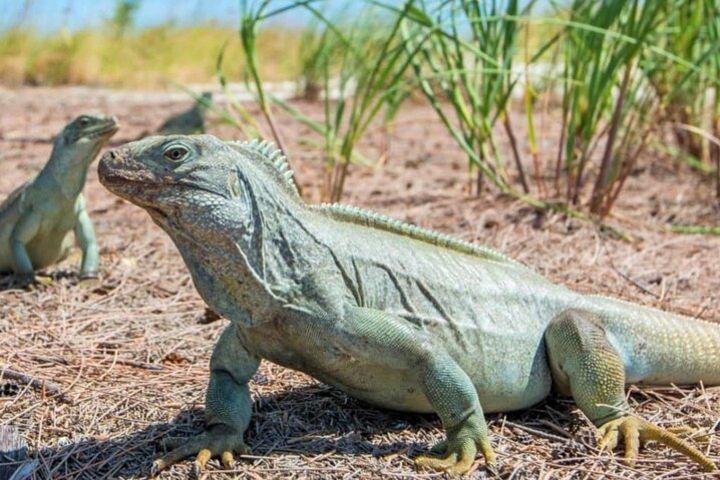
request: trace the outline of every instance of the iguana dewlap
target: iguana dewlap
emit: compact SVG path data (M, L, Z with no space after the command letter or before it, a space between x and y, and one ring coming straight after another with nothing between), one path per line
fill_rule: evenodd
M100 181L111 191L147 210L154 221L170 235L185 261L198 291L211 308L232 321L214 349L206 401L207 431L177 444L175 449L154 464L158 470L193 454L200 468L211 456L220 455L225 465L233 464L233 451L245 452L243 436L250 420L251 404L248 382L263 358L310 374L357 397L380 406L400 410L438 413L447 432L447 439L416 463L454 473L467 472L479 450L489 464L495 461L482 411L509 411L530 407L549 395L552 385L573 397L582 411L602 431L602 444L612 449L623 439L628 463L636 458L640 441L657 440L691 457L709 471L715 467L708 458L684 440L633 415L624 397L627 382L657 384L720 383L720 326L607 298L581 295L549 281L523 265L489 249L414 227L349 206L307 206L298 196L283 157L267 142L224 142L211 136L151 137L105 153L99 165Z

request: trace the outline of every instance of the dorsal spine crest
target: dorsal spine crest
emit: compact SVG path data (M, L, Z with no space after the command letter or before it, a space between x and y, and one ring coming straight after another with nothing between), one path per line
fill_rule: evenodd
M309 208L328 215L332 218L402 235L440 247L449 249L488 260L525 267L519 262L489 248L474 244L446 234L439 233L414 225L402 222L387 216L349 205L324 203Z
M488 260L525 267L519 262L489 248L474 244L446 234L438 233L380 214L349 205L324 203L320 205L310 206L310 209L330 216L335 219L401 235L440 247ZM299 196L296 184L293 179L293 172L282 152L271 141L254 139L247 141L234 141L228 143L255 152L261 158L263 162L279 174L285 184L290 187L295 194Z
M285 184L289 186L295 194L299 195L296 185L293 178L293 172L285 156L279 148L273 143L266 140L254 139L247 141L235 141L227 142L232 145L241 147L256 153L263 160L265 164L273 168L281 177Z

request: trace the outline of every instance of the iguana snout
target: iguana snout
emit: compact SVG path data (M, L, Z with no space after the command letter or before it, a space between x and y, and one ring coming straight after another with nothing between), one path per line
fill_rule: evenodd
M230 173L236 179L234 164L228 160L229 148L221 141L208 135L185 136L176 135L172 136L153 136L121 146L104 154L99 163L98 170L101 183L112 192L138 205L167 213L171 210L185 210L205 198L209 202L219 202L231 196Z
M66 145L71 145L83 141L95 143L99 141L102 143L119 130L119 122L115 116L93 115L80 115L66 126L63 130L62 137Z

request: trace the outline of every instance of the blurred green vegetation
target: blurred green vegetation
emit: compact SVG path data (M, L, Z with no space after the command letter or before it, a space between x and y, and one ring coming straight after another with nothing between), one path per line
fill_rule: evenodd
M226 73L233 78L240 78L244 71L237 31L230 28L208 24L189 27L167 25L138 30L126 30L120 36L115 25L108 25L107 29L89 29L72 32L62 31L49 35L43 35L28 29L13 29L0 33L0 83L7 85L64 85L73 84L152 88L165 86L168 82L181 83L205 83L214 81L217 55L227 42L227 56L234 60L225 64ZM259 56L273 60L263 64L262 73L264 79L275 81L294 78L300 69L300 62L296 54L302 32L286 28L267 28L258 33Z
M389 125L412 89L424 96L468 159L469 172L476 175L476 192L489 186L538 207L559 210L579 217L608 217L628 178L648 150L667 153L670 149L658 150L669 132L674 133L679 158L705 174L714 172L720 199L720 96L716 94L720 69L720 0L580 0L549 2L533 12L535 1L501 0L406 0L402 2L365 0L366 9L350 19L328 15L322 1L296 0L283 8L271 0L241 0L245 13L240 22L244 58L248 58L252 84L267 123L277 141L281 136L275 126L261 68L275 60L259 51L263 21L293 9L305 9L316 19L303 34L298 75L305 87L305 98L324 100L324 117L320 122L309 118L296 107L275 100L285 113L311 127L322 138L328 174L324 196L333 202L341 198L348 164L359 156L355 147L377 114ZM555 143L557 155L538 155L535 121L538 113L546 114L550 104L562 121ZM521 151L510 114L511 107L524 109L530 152ZM333 91L332 102L320 93ZM532 171L522 157L532 157ZM522 106L512 102L513 98L523 98ZM225 68L224 78L233 78ZM499 148L503 139L509 146Z

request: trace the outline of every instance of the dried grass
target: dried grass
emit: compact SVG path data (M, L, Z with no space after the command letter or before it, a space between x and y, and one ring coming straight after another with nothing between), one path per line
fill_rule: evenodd
M119 200L101 188L93 172L86 190L102 248L102 282L94 286L77 286L74 261L68 261L50 270L56 280L53 286L33 291L0 291L0 365L54 384L71 400L66 403L29 386L0 399L0 425L16 424L41 463L35 477L59 479L144 478L158 449L156 440L166 435L188 435L200 431L210 351L225 322L198 324L204 305L194 291L182 261L165 234L152 224L144 212ZM657 162L631 178L614 221L638 240L632 244L609 238L590 225L541 216L522 204L490 195L470 199L462 193L466 182L463 157L423 107L413 107L400 117L387 167L381 172L352 172L347 185L348 201L498 248L577 290L606 293L715 320L720 306L719 238L660 233L666 222L717 223L718 212L707 203L713 188L685 172ZM255 415L246 438L254 453L240 462L236 471L225 473L214 459L207 470L210 478L443 478L442 474L416 471L410 459L443 435L435 416L396 413L372 408L308 377L265 362L252 382ZM500 467L489 472L478 459L472 478L695 478L703 475L695 465L666 448L650 445L634 468L624 467L616 457L597 451L593 430L571 402L554 397L530 410L487 416ZM16 135L48 137L79 111L105 110L117 114L124 125L117 142L158 126L163 115L186 108L157 96L140 97L102 91L68 89L0 91L4 114L0 119L0 166L0 194L4 195L45 161L50 145L7 139ZM630 402L643 416L665 427L686 424L712 429L720 415L720 389L666 387L630 391ZM298 175L310 197L319 195L321 164L302 161ZM299 161L314 157L298 143L305 132L284 125L291 151ZM161 478L187 478L191 462L185 462L162 474ZM703 450L720 463L718 442L713 436ZM365 151L371 153L384 139L371 137Z

